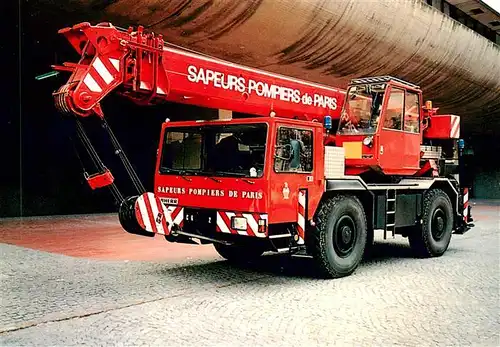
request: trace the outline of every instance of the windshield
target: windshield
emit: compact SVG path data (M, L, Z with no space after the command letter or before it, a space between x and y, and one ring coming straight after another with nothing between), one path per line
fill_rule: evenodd
M209 125L177 128L167 128L164 137L164 143L160 169L160 173L167 174L243 177L259 177L263 175L267 134L267 124L240 124L238 125Z
M342 111L339 127L339 134L371 134L376 132L384 95L386 84L367 84L363 85L358 85L350 87L347 93L345 105Z

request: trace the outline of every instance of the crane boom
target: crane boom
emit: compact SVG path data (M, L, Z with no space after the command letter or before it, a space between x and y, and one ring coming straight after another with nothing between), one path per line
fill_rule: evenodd
M333 118L338 118L345 91L326 86L243 66L174 47L164 41L161 35L157 36L153 33L144 33L143 28L123 30L108 23L103 23L93 26L88 23L82 23L69 28L62 29L58 32L65 36L82 57L77 64L67 63L63 66L54 66L55 69L71 71L72 75L67 83L55 95L57 107L64 112L87 116L93 113L103 116L98 103L113 90L141 104L152 104L168 101L218 109L224 109L259 116L269 116L272 111L280 117L322 121L327 114Z

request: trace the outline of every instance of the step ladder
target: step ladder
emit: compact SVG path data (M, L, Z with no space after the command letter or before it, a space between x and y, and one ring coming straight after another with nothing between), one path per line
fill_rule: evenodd
M390 237L395 238L396 210L396 189L388 189L386 192L386 209L385 207L386 214L385 219L384 240Z

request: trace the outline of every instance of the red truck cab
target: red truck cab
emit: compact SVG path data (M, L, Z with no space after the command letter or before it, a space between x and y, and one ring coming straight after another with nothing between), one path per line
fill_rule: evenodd
M267 237L269 225L296 222L299 202L307 203L307 210L314 210L319 203L324 184L323 137L323 127L322 123L271 117L256 117L230 120L165 122L162 127L155 176L155 193L170 211L175 228L180 228L185 232L204 235L213 238L224 237L220 234Z

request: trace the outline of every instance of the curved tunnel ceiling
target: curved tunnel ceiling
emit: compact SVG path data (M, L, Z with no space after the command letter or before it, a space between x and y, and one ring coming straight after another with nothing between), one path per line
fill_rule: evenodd
M166 40L184 47L250 66L344 88L351 78L376 75L392 75L418 84L422 87L425 99L431 99L442 113L452 113L462 116L463 123L480 131L489 123L500 121L500 47L419 0L379 1L319 0L261 0L245 1L223 0L122 0L108 1L78 0L85 21L110 21L117 26L142 25L149 30L163 34ZM57 0L59 8L65 7L65 2L74 4L74 0ZM41 0L53 4L55 0Z

